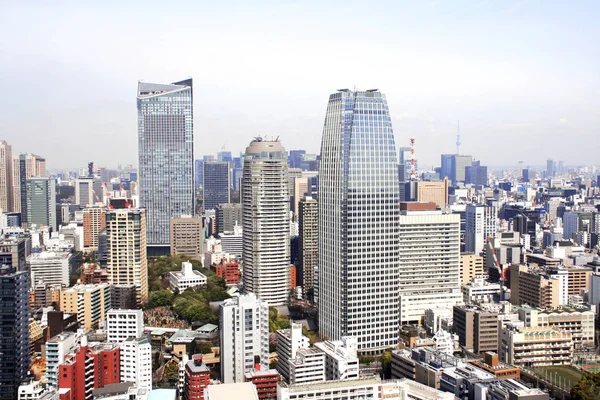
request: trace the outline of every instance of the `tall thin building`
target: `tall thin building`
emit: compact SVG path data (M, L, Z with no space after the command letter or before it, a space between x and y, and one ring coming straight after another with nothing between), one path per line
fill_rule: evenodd
M170 218L194 214L193 133L192 79L184 81L168 84L139 83L137 96L139 155L139 193L140 207L146 209L147 221L147 237L149 249L152 254L167 254L170 243Z
M13 165L12 148L6 141L0 141L0 209L4 212L9 212L14 211L13 202L13 182L12 169Z
M242 199L244 288L245 292L253 292L260 299L268 302L270 306L278 306L287 304L290 287L290 278L289 274L290 262L289 202L287 153L279 141L267 141L257 138L247 147L244 159L244 169L242 187Z
M5 265L0 268L0 290L3 294L0 298L0 307L3 311L0 321L0 366L0 400L11 400L17 398L17 391L20 384L26 379L30 366L29 313L29 299L28 295L29 285L29 273L25 271L18 271Z
M481 204L468 204L466 207L465 218L466 222L465 233L465 251L474 253L475 255L479 255L483 252L486 240L490 237L495 237L497 226L497 207Z
M390 115L385 95L376 90L355 91L344 89L330 96L324 125L319 173L318 224L319 284L319 321L320 333L332 340L340 340L342 336L355 336L358 340L358 348L362 353L375 352L396 345L399 326L398 282L399 194L396 150Z
M37 155L31 154L21 154L19 157L19 175L20 207L20 211L22 215L22 221L27 224L31 222L28 221L27 200L27 180L33 177L46 177L46 166L45 159Z
M137 304L145 304L148 299L148 273L146 244L146 214L144 209L115 209L107 212L106 217L107 251L107 271L109 275L109 282L115 285L135 285L137 293Z
M225 161L205 161L203 164L203 192L204 210L213 210L220 204L230 203L230 169L229 162Z
M52 228L55 232L57 229L56 206L55 183L53 179L42 177L32 177L26 181L26 202L21 204L27 204L26 211L27 209L26 219L29 226L33 224L40 226L46 226Z
M84 240L83 245L85 251L94 251L98 249L99 242L98 238L101 232L105 230L106 226L106 207L102 206L89 206L83 209L83 228Z
M299 226L299 258L301 283L303 290L307 294L310 299L313 295L313 292L318 265L318 208L317 201L310 196L306 196L299 201L299 216L298 220Z
M12 202L13 208L12 206L14 212L21 212L21 194L20 171L20 158L13 156L12 163Z

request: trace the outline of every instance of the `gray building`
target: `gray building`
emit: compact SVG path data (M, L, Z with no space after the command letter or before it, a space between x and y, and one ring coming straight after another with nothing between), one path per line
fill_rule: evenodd
M217 205L230 202L230 166L228 161L203 161L203 201L205 211L215 209Z
M28 179L26 184L27 192L26 200L27 208L27 222L30 227L33 223L38 226L49 226L53 231L57 231L55 183L53 179L42 177L33 177Z
M309 196L306 196L299 201L299 216L298 220L299 226L299 284L302 285L304 292L311 298L313 295L313 291L315 284L315 276L318 266L318 205L316 200Z
M4 239L0 239L0 266L3 265L9 266L13 268L17 271L22 271L26 270L27 259L29 251L30 243L27 242L31 239L23 238L6 238Z
M170 243L170 218L194 214L193 129L192 79L170 84L159 84L140 82L138 86L137 101L138 116L139 192L140 207L146 209L147 221L147 241L150 255L167 254Z
M238 203L233 204L231 203L217 205L215 210L216 218L216 223L217 233L220 234L226 232L233 232L236 224L241 226L242 220L242 205Z

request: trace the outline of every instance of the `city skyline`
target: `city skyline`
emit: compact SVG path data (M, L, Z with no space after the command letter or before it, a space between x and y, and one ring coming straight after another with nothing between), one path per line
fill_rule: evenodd
M0 30L7 37L16 30L21 34L0 46L4 57L5 95L0 102L0 117L5 123L4 139L13 145L13 153L30 152L47 156L50 168L85 166L91 159L99 165L135 164L135 105L131 97L138 81L168 82L193 76L197 90L195 109L196 154L216 153L222 146L238 152L234 145L259 134L280 135L288 149L303 148L317 153L324 114L324 97L338 88L379 88L387 92L399 146L407 146L411 136L416 138L417 157L421 165L437 165L439 154L455 151L457 120L461 120L461 153L474 155L488 165L543 164L544 158L564 159L571 163L595 163L597 158L591 148L563 149L547 144L569 137L582 141L595 139L600 124L594 107L599 59L589 41L600 33L592 17L598 5L592 2L576 7L561 2L530 3L514 1L499 3L377 3L371 11L350 2L341 9L333 4L271 4L257 7L186 3L165 9L144 2L145 14L179 22L160 32L136 17L140 4L128 3L117 10L110 6L60 4L46 8L24 5L1 6L7 22ZM85 152L76 151L78 138L96 142ZM347 55L357 58L340 72L338 60ZM377 43L365 40L368 31L379 37ZM180 53L177 61L156 55ZM347 23L357 27L349 31L343 28ZM343 29L345 35L329 34ZM386 59L380 64L371 60Z

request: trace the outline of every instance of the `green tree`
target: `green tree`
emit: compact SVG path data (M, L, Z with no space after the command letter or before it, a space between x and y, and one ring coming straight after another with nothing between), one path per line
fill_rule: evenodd
M163 381L170 386L175 386L179 379L179 369L178 362L176 358L172 358L166 365L165 363L164 372L164 376Z
M570 393L573 400L595 400L600 399L600 373L586 373L571 389Z
M205 354L213 353L212 352L212 345L210 342L202 341L199 345L199 349L200 353Z
M386 350L385 350L381 357L381 362L382 374L384 379L391 379L391 367L392 355L391 350L393 349L388 349Z
M154 308L164 306L170 307L173 303L175 295L171 291L167 290L159 290L150 293L150 297L148 305L149 308Z

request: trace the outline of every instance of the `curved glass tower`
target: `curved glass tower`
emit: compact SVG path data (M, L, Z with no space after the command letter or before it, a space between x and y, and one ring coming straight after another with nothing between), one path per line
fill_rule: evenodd
M290 288L290 240L288 174L287 153L279 141L264 141L257 137L247 148L244 157L241 200L242 200L243 249L243 277L244 291L248 293L253 292L260 299L265 301L271 306L287 305Z
M318 230L319 286L319 328L321 335L337 341L342 336L357 336L359 349L362 353L377 352L397 344L399 324L398 250L399 246L399 194L396 150L386 97L377 90L355 91L344 89L330 96L323 131L319 172Z

